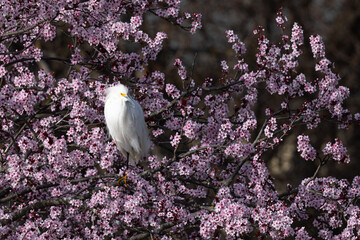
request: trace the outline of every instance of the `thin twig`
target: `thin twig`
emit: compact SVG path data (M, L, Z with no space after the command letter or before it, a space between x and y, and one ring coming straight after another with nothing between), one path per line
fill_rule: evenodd
M192 154L196 152L210 148L226 148L226 146L212 145L208 145L210 146L206 146L202 147L192 150L189 151L181 154L178 156L181 158L183 158Z
M313 175L305 182L304 186L306 186L312 181L315 179L320 169L324 164L323 164L320 159L320 163L317 168ZM278 195L279 199L282 199L287 196L298 193L298 188L295 188L289 191Z
M195 54L191 68L190 80L191 79L193 79L193 75L196 61L197 57L197 54L199 53L195 52Z
M27 124L23 124L22 126L15 135L12 139L11 143L8 145L4 152L4 154L6 154L14 143L19 135L24 129L26 125Z
M213 185L209 184L206 182L202 182L194 179L186 178L179 176L173 176L177 179L181 181L191 183L193 184L202 186L213 190L217 190L217 187Z

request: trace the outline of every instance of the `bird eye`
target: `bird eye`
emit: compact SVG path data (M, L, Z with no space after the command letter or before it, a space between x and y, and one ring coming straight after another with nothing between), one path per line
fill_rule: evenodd
M127 97L127 94L121 93L121 96L125 97L126 95Z

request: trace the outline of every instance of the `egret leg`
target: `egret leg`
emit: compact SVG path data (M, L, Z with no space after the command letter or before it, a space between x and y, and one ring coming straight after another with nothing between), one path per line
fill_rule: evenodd
M127 152L127 157L126 170L128 169L129 161L129 152Z
M127 152L127 159L125 172L125 176L121 178L117 181L117 183L120 187L120 183L123 179L126 187L127 185L127 179L126 181L127 176L126 172L128 168L129 160L129 152Z

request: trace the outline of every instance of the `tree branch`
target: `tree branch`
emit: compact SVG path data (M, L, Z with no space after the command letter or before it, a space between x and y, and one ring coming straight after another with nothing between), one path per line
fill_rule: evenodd
M154 116L158 115L167 110L177 103L180 99L186 96L192 92L198 90L196 89L201 89L207 91L216 91L226 89L234 85L241 83L240 79L226 85L216 86L211 87L201 86L194 87L182 93L178 98L174 99L168 104L164 107L157 111L151 114L150 117L154 117Z
M144 239L149 237L151 233L156 234L158 234L165 230L170 228L176 225L176 223L165 223L161 225L159 229L152 230L146 233L142 233L134 236L129 239L132 240L139 240Z
M72 184L77 184L75 183L85 182L91 180L95 180L109 178L114 178L116 179L120 177L119 175L114 174L111 174L107 175L99 175L86 177L82 178L74 179L69 182ZM12 193L9 195L0 199L0 203L4 203L9 201L13 199L26 194L34 191L34 190L30 188L27 188L19 192L13 193ZM35 190L39 190L48 188L55 187L61 185L58 183L47 183L36 187Z
M237 166L235 170L231 176L224 182L224 185L227 187L234 181L236 176L241 168L249 158L249 156L248 156L244 158L243 158Z
M87 194L82 196L76 197L72 197L56 198L44 200L39 201L29 205L13 213L9 219L0 219L0 224L8 224L19 219L24 216L29 212L32 210L36 210L53 206L65 205L69 205L70 200L76 199L80 199L82 200L88 198L91 194Z
M11 36L21 34L33 29L34 28L46 21L49 19L44 19L26 28L16 31L4 33L0 36L0 39L2 39L2 38Z

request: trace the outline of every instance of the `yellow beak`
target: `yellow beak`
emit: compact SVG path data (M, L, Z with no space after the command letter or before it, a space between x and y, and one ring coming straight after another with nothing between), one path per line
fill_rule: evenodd
M127 95L128 94L121 93L121 96L126 97Z

